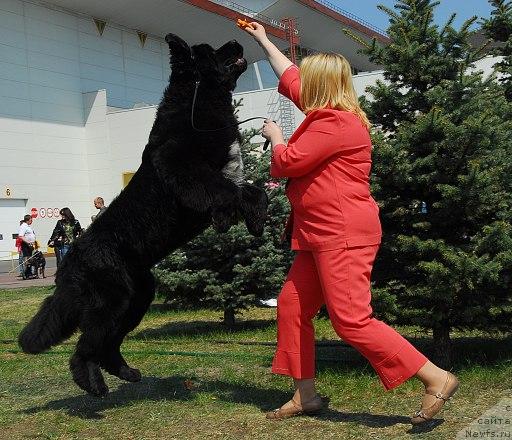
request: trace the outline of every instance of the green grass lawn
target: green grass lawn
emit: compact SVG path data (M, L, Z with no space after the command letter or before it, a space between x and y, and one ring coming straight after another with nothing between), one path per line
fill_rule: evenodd
M512 339L504 335L456 334L457 364L454 369L462 384L458 394L436 422L426 428L414 431L408 423L410 414L418 408L423 390L420 381L412 380L387 394L366 361L351 348L339 343L327 320L317 319L318 389L332 399L329 410L317 417L300 417L278 422L266 421L263 412L275 408L290 398L291 380L269 373L275 338L275 309L254 308L244 312L235 331L227 332L221 323L221 313L209 311L168 311L161 305L155 304L137 329L129 335L122 347L123 353L130 364L142 371L143 381L133 384L105 375L111 392L105 399L98 399L86 395L72 382L67 366L75 338L41 355L31 356L20 353L15 341L19 331L36 310L43 298L51 292L51 287L18 290L0 290L0 439L7 439L288 439L449 439L502 398L512 396ZM431 341L416 329L402 328L402 333L428 355Z

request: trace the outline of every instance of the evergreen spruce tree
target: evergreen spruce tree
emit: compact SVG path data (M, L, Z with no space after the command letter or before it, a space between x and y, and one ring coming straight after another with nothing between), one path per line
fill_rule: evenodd
M394 317L394 323L418 325L433 332L437 362L447 367L451 362L450 332L455 329L509 330L512 316L512 262L511 109L502 87L492 78L484 79L480 73L471 73L472 63L480 56L468 43L469 30L476 17L465 22L459 31L452 27L455 14L442 29L433 23L434 11L439 2L428 0L400 0L393 9L378 6L391 17L388 33L392 43L382 48L374 41L363 49L373 62L384 65L384 79L368 89L373 98L364 104L374 125L373 193L380 206L384 236L374 273L376 302L387 304L386 318Z
M483 22L483 27L488 37L501 44L494 50L494 54L502 56L502 60L495 66L496 71L500 74L500 81L505 89L505 94L508 100L512 102L512 1L508 0L489 0L489 2L494 8L491 13L491 17Z
M241 146L246 180L266 189L270 202L267 222L263 236L258 238L251 236L242 221L225 233L218 233L211 228L161 262L154 271L157 281L157 294L175 307L204 307L224 312L224 322L229 329L235 324L235 316L237 312L257 303L259 299L265 299L277 296L291 262L292 256L289 246L280 242L280 235L289 210L284 191L284 185L269 179L270 151L263 153L254 145L249 142L255 131L247 131L243 133L244 142Z

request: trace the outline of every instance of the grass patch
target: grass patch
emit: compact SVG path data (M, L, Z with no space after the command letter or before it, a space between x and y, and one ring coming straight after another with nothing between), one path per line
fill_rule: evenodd
M437 423L421 431L414 431L408 423L410 414L417 409L422 393L422 385L414 379L386 394L367 361L351 348L338 342L328 320L316 320L318 343L318 389L331 398L330 410L315 418L297 418L277 423L266 421L262 413L290 399L291 382L288 378L271 374L269 369L274 349L275 335L275 309L253 308L243 313L235 331L227 331L221 323L221 313L206 310L190 311L170 311L158 304L153 306L137 329L128 336L121 349L128 362L143 371L142 383L128 384L105 374L111 393L103 400L84 395L72 382L66 365L77 336L41 356L30 356L20 353L15 341L18 333L52 288L33 288L20 290L0 290L0 439L36 438L41 439L278 439L298 438L319 439L449 439L502 398L511 396L512 342L510 336L499 334L491 336L480 333L458 333L455 338L458 362L455 370L463 384L452 405L448 406ZM431 341L415 328L401 328L402 333L427 354L431 348Z

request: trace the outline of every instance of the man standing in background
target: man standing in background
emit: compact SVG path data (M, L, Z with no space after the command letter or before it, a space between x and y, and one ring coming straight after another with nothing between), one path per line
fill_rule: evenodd
M34 246L36 239L35 233L31 226L33 219L31 215L24 215L23 222L20 226L18 236L21 240L21 248L23 260L25 267L24 274L24 278L27 278L31 275L30 270L31 266L27 264L27 260L31 257L34 250Z
M19 275L20 277L24 277L24 270L25 270L23 262L24 262L23 258L22 245L23 241L18 235L15 242L15 244L19 255L18 262L18 266L20 274ZM24 222L24 220L20 220L19 224L20 228L21 226Z
M96 197L94 200L94 205L99 211L97 215L93 215L91 218L92 222L93 221L103 213L107 208L104 204L104 199L101 197Z

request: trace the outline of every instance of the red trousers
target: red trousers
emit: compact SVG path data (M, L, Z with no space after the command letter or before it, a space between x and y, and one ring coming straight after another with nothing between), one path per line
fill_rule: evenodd
M370 282L371 271L379 245L317 252L299 251L296 256L278 299L278 328L277 347L272 366L272 372L290 376L296 379L315 378L315 340L312 319L325 302L333 326L339 337L355 348L368 360L379 376L387 391L399 385L414 375L428 360L405 339L389 326L372 317Z

